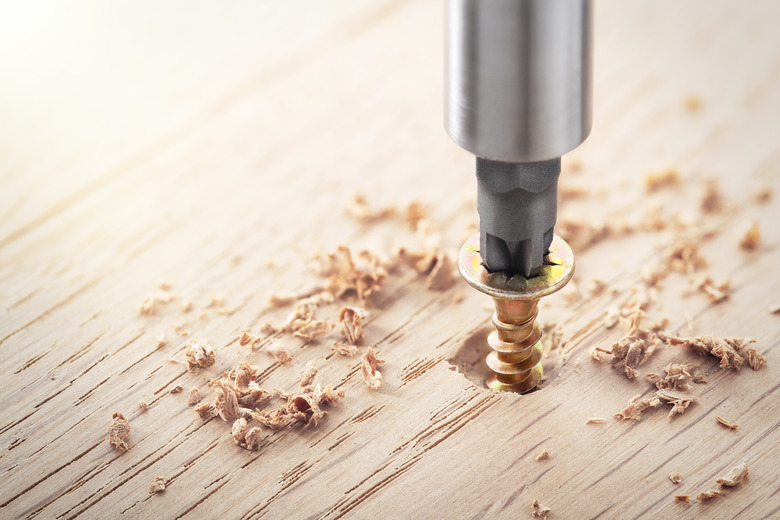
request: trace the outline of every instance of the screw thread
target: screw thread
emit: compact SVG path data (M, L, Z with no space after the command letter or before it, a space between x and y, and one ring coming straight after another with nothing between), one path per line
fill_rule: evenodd
M496 310L492 319L495 329L488 337L488 343L493 351L487 357L486 363L493 372L487 382L490 388L497 391L527 392L535 388L542 376L542 352L543 348L541 340L543 334L541 328L536 320L538 299L509 301L511 300L494 299Z

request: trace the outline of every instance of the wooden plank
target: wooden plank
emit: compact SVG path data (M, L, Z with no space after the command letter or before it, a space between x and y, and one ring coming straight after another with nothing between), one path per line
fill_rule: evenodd
M453 256L477 221L472 158L449 141L441 127L442 14L440 1L371 4L343 1L317 7L295 2L279 6L165 6L152 20L142 6L124 6L120 17L104 9L92 10L81 40L69 43L63 33L5 63L17 79L0 83L2 106L3 187L0 233L0 366L6 390L0 398L0 518L156 517L297 518L401 517L530 518L534 498L549 506L557 518L641 518L646 517L771 518L778 514L778 318L766 310L778 301L778 243L780 55L773 2L757 2L739 12L726 2L672 4L607 2L596 4L596 118L590 139L566 160L561 187L581 187L588 193L580 199L562 201L560 219L635 224L658 205L665 220L699 218L705 178L717 179L728 207L704 219L718 231L701 245L712 278L732 280L729 300L714 305L702 293L681 297L691 282L676 272L665 278L646 319L670 318L669 329L684 335L751 336L770 363L759 370L726 371L677 347L661 348L639 371L658 371L669 362L696 359L710 381L693 389L700 399L682 415L668 420L666 406L651 411L637 424L612 418L633 394L650 394L651 386L589 359L593 346L609 347L623 332L602 325L607 309L625 302L674 233L637 231L576 250L578 300L560 293L541 303L540 319L561 326L567 344L546 354L544 385L526 396L491 394L481 383L490 302L460 282L446 292L427 291L422 278L407 268L392 272L370 304L365 343L380 352L384 385L374 393L359 380L359 358L339 358L330 349L338 333L312 344L281 334L294 363L281 367L263 352L238 345L242 330L284 320L289 309L268 306L269 291L304 289L321 280L305 268L310 254L342 244L390 253L395 245L418 246L424 240L398 220L363 225L343 213L356 191L364 193L373 208L423 201L443 249ZM299 371L312 359L320 369L316 380L348 391L315 428L268 431L256 453L236 447L222 420L202 421L185 403L192 385L211 398L206 383L243 359L260 367L262 387L294 390ZM750 479L710 502L678 503L675 493L700 493L743 458L750 463ZM190 373L177 362L193 337L207 338L217 351L215 366ZM112 451L105 436L114 411L125 413L132 428L128 453ZM165 280L174 299L151 316L139 315L136 307ZM675 167L682 180L673 188L646 193L644 176ZM743 252L736 243L753 219L761 224L762 242L757 252ZM34 45L29 35L2 30L4 45ZM170 479L167 491L151 497L147 488L157 475ZM769 187L776 196L765 205L753 202L754 191ZM592 297L586 288L597 277L610 289ZM66 59L83 67L55 82ZM336 320L339 303L321 308L321 317ZM219 315L211 299L220 297L233 312ZM717 424L716 415L740 424L734 432ZM689 95L702 103L696 112L684 108ZM552 453L550 460L533 460L543 448ZM676 486L667 477L675 470L684 477ZM604 424L585 424L588 417L605 417Z

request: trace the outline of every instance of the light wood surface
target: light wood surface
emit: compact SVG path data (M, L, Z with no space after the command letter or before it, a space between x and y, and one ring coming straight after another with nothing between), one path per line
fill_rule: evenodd
M453 256L477 221L472 158L449 140L442 127L442 1L438 1L339 2L92 2L13 5L0 22L0 518L531 518L535 498L552 509L550 518L777 518L780 513L780 384L780 318L766 309L780 301L780 41L777 2L595 2L595 121L589 141L566 158L560 186L587 188L586 197L562 203L558 216L595 222L637 221L658 205L666 218L697 218L705 179L717 178L728 206L705 220L718 232L701 246L714 279L731 279L731 298L716 305L700 294L681 297L689 279L676 273L667 277L647 318L669 317L669 328L682 334L751 337L770 364L757 371L730 372L677 347L663 347L639 371L658 371L670 360L696 360L710 380L694 389L700 400L673 420L661 406L634 424L612 418L631 397L651 388L589 358L593 346L609 347L623 328L607 330L601 320L608 308L625 302L672 234L637 232L576 251L578 303L559 293L541 304L540 320L561 325L567 345L547 353L544 384L526 396L493 394L479 383L491 302L459 280L448 292L427 291L422 278L409 269L393 272L370 303L365 342L385 358L383 387L373 393L360 381L358 357L341 358L330 351L338 333L311 344L280 334L294 360L280 367L263 351L239 346L240 331L283 320L289 309L268 307L269 292L305 289L318 280L307 269L307 257L340 244L380 251L422 240L398 220L362 225L343 212L357 191L375 208L422 201L446 251ZM208 381L244 359L261 367L261 386L294 389L305 362L315 360L319 381L347 389L316 428L268 431L258 452L245 451L232 442L229 422L203 421L186 405L187 390L196 385L209 400ZM744 458L750 465L749 479L710 502L678 503L674 494L698 494ZM205 337L216 349L216 365L193 373L168 358L181 360L187 341ZM113 411L130 418L130 450L112 450L106 436ZM672 167L680 172L679 186L647 194L644 177ZM145 317L136 307L165 281L174 300ZM743 252L736 243L754 219L763 237L757 252ZM616 289L591 298L586 287L596 277ZM164 494L148 495L149 485L158 475L170 480ZM775 191L768 204L755 204L752 193L767 186ZM322 307L317 316L335 321L339 305ZM207 307L212 298L223 298L230 315ZM716 415L740 424L735 432L717 425ZM691 96L701 103L698 111L685 108ZM667 477L675 470L684 478L676 486ZM179 309L184 298L194 303L189 313ZM589 417L604 417L606 423L585 425ZM551 459L534 461L543 448Z

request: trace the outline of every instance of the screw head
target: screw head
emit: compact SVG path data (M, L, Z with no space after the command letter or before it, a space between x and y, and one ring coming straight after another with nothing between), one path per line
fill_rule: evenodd
M459 260L459 271L467 283L479 291L496 299L505 300L536 300L560 290L572 278L574 271L574 258L572 250L566 242L555 234L538 276L528 279L519 274L512 275L502 272L491 273L487 271L480 255L479 232L466 241L461 250Z

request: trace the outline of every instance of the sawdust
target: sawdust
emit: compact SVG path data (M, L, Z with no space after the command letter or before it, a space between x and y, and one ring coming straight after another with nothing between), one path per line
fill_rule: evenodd
M755 348L749 348L745 350L745 356L749 364L753 370L758 370L762 366L766 364L768 360L763 356L757 352Z
M605 419L600 417L592 417L594 418L590 418L586 419L585 424L601 424L605 422Z
M712 499L723 494L722 490L714 489L710 489L710 490L700 493L696 496L697 500L704 501Z
M669 476L670 481L674 484L678 484L682 481L682 477L679 473L675 472L671 472Z
M335 299L340 299L353 292L361 302L365 303L370 295L380 290L388 274L384 263L374 254L366 250L360 251L354 258L349 248L344 245L340 245L333 252L315 255L310 261L310 265L314 273L326 279L325 288Z
M305 387L313 383L314 379L317 375L318 371L314 364L313 360L308 361L304 370L299 373L299 383L300 387Z
M637 421L641 420L641 414L648 409L657 407L660 403L659 397L642 398L640 393L630 399L626 407L622 410L614 414L615 417L622 420L630 420Z
M140 400L139 403L139 408L143 411L148 410L150 407L150 405L143 400Z
M333 346L333 350L337 353L342 356L349 357L353 356L357 351L357 346L353 345L346 344L342 342L336 342Z
M242 362L223 373L220 377L209 382L208 386L213 390L215 395L212 405L217 415L225 421L231 421L248 414L259 404L271 398L271 393L261 388L255 380L259 368L249 364L245 361ZM203 417L202 413L199 409L202 403L194 409Z
M664 367L664 376L654 373L649 373L645 375L645 379L656 386L657 389L668 389L682 391L688 391L691 387L691 382L695 381L698 365L688 362L683 363L671 363Z
M172 394L177 394L181 392L182 392L183 388L181 385L176 385L171 389L169 393Z
M600 352L612 355L611 363L613 367L622 367L626 377L630 379L637 377L637 367L650 358L657 348L662 343L663 329L668 323L668 319L664 319L655 323L648 328L643 328L640 323L644 315L640 303L628 317L625 336L616 341L609 350L596 346L590 356L595 360L601 361Z
M260 337L252 335L249 331L244 330L239 338L239 345L241 346L250 345L250 349L253 351L257 350L262 340Z
M761 235L758 223L754 221L751 226L745 233L740 240L739 243L740 248L747 251L754 251L759 247L761 239Z
M681 494L677 495L674 495L674 499L677 501L688 503L691 501L691 496L687 494Z
M190 371L196 367L205 368L214 365L215 361L215 353L213 349L207 341L203 339L193 339L187 346L185 353L185 358L187 365L187 370Z
M261 438L261 429L258 427L248 428L248 423L246 418L242 417L235 420L231 429L231 433L235 443L244 448L250 450L258 450Z
M267 354L274 358L279 364L288 364L292 361L292 357L287 350L283 344L277 340L273 339L271 343L267 349Z
M385 362L377 357L372 347L369 347L367 351L363 354L361 361L361 369L362 377L367 386L372 390L377 390L381 385L383 380L382 375L377 369L378 365Z
M532 505L533 507L533 516L536 518L540 518L547 519L551 509L547 507L540 503L538 499L535 499Z
M293 336L308 342L314 341L326 335L337 326L330 322L322 320L313 320L304 324L293 332Z
M154 296L147 296L138 307L139 313L143 315L154 315L156 312L156 300Z
M727 279L721 282L715 282L706 272L691 280L690 289L685 294L698 291L704 293L712 303L719 303L730 297L730 280Z
M161 493L166 489L167 481L165 478L157 476L154 480L150 485L149 492L150 495L153 495Z
M168 342L168 340L163 336L159 336L156 340L156 348L161 348L165 346Z
M453 263L449 256L437 247L429 247L421 250L412 250L405 248L401 248L398 252L398 258L399 262L410 267L421 275L426 275L424 287L429 290L442 291L449 289L455 282Z
M749 471L746 459L739 464L731 469L728 474L717 479L716 483L726 487L732 487L736 486L746 478L748 477Z
M536 462L537 461L547 460L551 458L551 454L545 449L543 449L543 451L538 454L535 458Z
M726 369L738 370L744 365L745 361L741 354L742 349L748 345L756 341L751 338L717 338L708 335L704 335L693 338L684 338L672 336L665 337L665 341L670 345L681 345L701 354L706 354L711 355L720 359L720 367ZM760 368L761 364L766 363L766 359L761 356L753 349L747 349L755 351L752 353L745 353L749 356L753 356L756 363L754 370ZM759 356L763 359L763 363L755 357Z
M666 188L673 187L679 184L680 178L678 171L675 169L671 169L658 173L653 173L645 175L645 188L647 192L651 192Z
M655 395L669 404L674 405L667 416L671 418L676 415L684 413L685 411L691 403L698 401L698 397L677 390L665 389L660 389L656 391Z
M193 303L189 300L183 300L181 303L181 307L180 307L182 312L185 313L189 312L192 308Z
M723 197L718 184L716 180L710 179L705 182L705 190L700 202L700 209L705 213L717 213L722 211L725 207Z
M129 447L127 442L130 434L130 426L128 420L120 413L116 412L111 415L113 421L109 428L108 432L110 445L114 448L123 451L127 451Z
M194 407L194 411L200 416L200 418L205 420L210 418L216 415L216 411L213 403L207 402L201 402Z
M733 430L736 430L739 426L739 425L731 422L720 416L716 417L717 422L726 428Z
M192 406L196 405L201 402L201 397L199 389L197 387L193 387L188 394L187 403L188 406Z
M349 344L356 345L362 342L363 336L363 323L368 315L365 309L358 307L354 307L344 306L339 313L339 321L341 325L341 333Z

